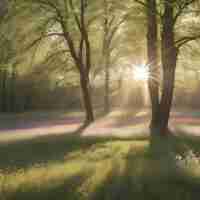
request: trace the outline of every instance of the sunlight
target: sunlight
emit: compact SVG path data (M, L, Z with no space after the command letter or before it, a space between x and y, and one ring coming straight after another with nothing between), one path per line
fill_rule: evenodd
M142 64L140 65L134 65L133 71L134 79L138 81L147 81L149 77L149 69L148 65Z

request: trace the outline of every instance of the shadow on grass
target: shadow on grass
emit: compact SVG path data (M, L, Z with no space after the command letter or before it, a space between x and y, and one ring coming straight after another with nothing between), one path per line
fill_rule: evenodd
M130 140L130 138L125 138L123 139L115 137L80 137L82 135L73 133L69 134L69 133L65 134L51 135L39 136L31 139L23 140L19 140L9 143L0 143L0 157L4 159L0 159L0 170L5 170L9 171L16 170L22 168L26 168L30 167L34 165L38 165L48 163L53 163L62 161L66 160L67 155L73 152L78 151L84 154L85 151L98 144L103 145L109 141Z
M6 198L4 199L23 200L28 200L26 199L33 200L57 200L57 199L61 200L65 200L69 199L70 200L74 200L81 199L82 195L78 190L81 185L88 179L89 175L91 175L91 171L89 170L87 171L78 173L67 178L58 183L50 183L47 187L43 186L40 188L27 188L26 186L22 187L15 192L10 195L5 196Z
M24 168L29 167L35 164L44 164L47 162L63 161L65 156L74 151L81 150L83 151L88 149L95 144L108 142L112 138L96 138L92 137L92 138L81 137L77 135L73 134L69 135L70 134L63 134L61 135L43 136L27 140L13 142L13 143L4 144L0 144L0 157L4 159L0 159L0 169L5 169L9 170L9 168L13 169Z
M82 171L69 177L65 178L57 183L55 182L49 183L50 185L39 188L20 187L12 196L8 196L4 199L21 200L29 199L48 200L108 200L130 200L134 199L141 200L167 200L171 199L176 200L198 200L199 194L200 176L194 177L190 177L186 174L181 173L180 169L171 153L181 154L194 146L196 152L200 152L199 141L190 140L183 138L169 137L158 141L153 148L146 142L130 141L122 145L130 145L126 153L122 153L112 146L107 147L108 153L106 153L104 144L110 140L114 141L120 139L106 138L83 138L72 135L58 135L56 136L47 136L27 141L20 142L8 145L5 144L0 146L0 156L3 158L0 162L1 167L8 167L10 166L19 168L28 166L32 164L63 160L66 154L78 150L83 150L81 153L88 163L91 163L95 156L99 156L96 161L103 162L104 158L110 160L112 166L102 181L94 189L90 194L87 190L82 192L79 188L86 182L93 183L91 178L93 174L90 170ZM84 150L88 150L90 157L85 154ZM96 171L96 173L101 173L101 171ZM92 166L97 169L95 164ZM88 193L84 196L84 192ZM106 170L106 165L104 166Z
M187 174L180 173L179 169L176 164L174 159L171 158L170 155L166 155L169 146L167 144L167 149L163 150L160 152L156 152L155 149L152 151L151 147L143 148L136 151L131 149L128 153L125 159L125 165L123 173L119 173L119 168L114 161L113 164L113 169L108 175L106 179L96 190L91 199L94 200L99 200L103 199L110 200L130 200L134 199L141 200L167 200L171 199L176 200L195 200L199 198L199 193L200 177L193 178L187 176ZM162 147L159 148L166 148L166 146ZM172 147L170 143L170 147Z

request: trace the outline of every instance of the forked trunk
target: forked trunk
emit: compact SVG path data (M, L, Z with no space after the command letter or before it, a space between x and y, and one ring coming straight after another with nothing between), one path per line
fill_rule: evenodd
M152 106L152 114L151 129L151 133L156 133L156 135L166 135L168 132L168 126L173 97L174 85L175 79L175 75L177 56L177 50L175 46L174 35L174 15L173 0L164 0L164 14L162 20L162 34L161 39L162 43L161 52L161 61L163 70L162 87L162 91L161 100L159 97L159 85L157 80L159 73L157 69L157 62L158 58L157 51L157 46L156 46L158 42L157 37L157 31L156 8L156 0L147 0L148 10L148 55L148 61L150 65L150 72L149 87Z

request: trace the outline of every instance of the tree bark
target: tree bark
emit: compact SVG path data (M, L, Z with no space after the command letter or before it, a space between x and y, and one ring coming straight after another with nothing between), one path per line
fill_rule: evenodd
M80 78L81 91L82 93L84 106L86 115L86 119L85 123L86 125L94 121L94 118L92 102L90 92L90 86L89 75L91 67L91 53L90 42L89 40L87 27L85 21L85 9L87 6L87 1L83 0L80 1L81 6L80 7L80 16L78 16L75 10L72 0L69 1L69 6L71 9L72 13L74 16L76 25L80 32L80 41L78 52L76 48L75 42L71 36L71 33L69 32L68 25L68 18L64 19L61 13L61 19L60 23L63 30L64 37L68 45L70 52L70 53L79 72ZM65 11L67 15L69 14L68 5L67 1L65 1L66 3L65 7Z
M80 75L80 81L82 92L84 106L86 115L86 119L85 123L88 124L94 121L94 117L92 103L90 92L89 81L89 79L86 75L85 76L83 71Z
M1 94L2 94L1 106L1 110L2 112L6 112L8 111L7 106L7 70L5 69L3 69L2 74L2 90Z
M174 89L175 73L175 69L169 69L171 70L166 70L164 73L163 88L163 92L161 100L160 109L160 123L159 121L160 127L160 132L162 135L166 135L169 131L168 128L168 124L170 115L171 105L172 107L173 93Z
M173 97L175 77L176 64L178 51L175 45L174 34L174 13L173 0L164 0L164 14L162 20L161 48L161 60L163 72L162 85L162 90L161 99L159 96L159 80L155 81L159 77L158 64L158 51L157 47L158 41L156 11L156 0L147 0L148 30L147 38L148 54L148 61L150 68L149 88L151 100L152 108L152 118L150 126L151 131L152 135L154 133L161 135L165 135L169 133L168 126Z
M156 0L147 0L147 17L148 21L147 26L147 52L149 67L149 78L148 83L150 95L151 105L152 107L151 112L152 116L150 124L150 130L152 134L156 132L159 126L159 98L159 80L157 80L159 76L158 63L158 50L157 46L158 40L158 34L156 10Z
M175 74L177 58L177 53L178 53L177 49L175 45L174 36L174 19L173 14L174 10L173 5L173 0L165 0L164 3L164 8L165 8L164 12L163 21L162 42L161 55L163 71L163 87L161 100L160 105L160 133L165 136L168 132L168 125L172 103L173 98L174 86L175 78Z
M110 108L110 101L109 97L110 85L110 72L109 68L110 62L110 44L109 37L111 29L110 18L109 14L108 1L106 0L104 0L104 14L103 31L104 31L103 40L102 58L103 65L105 74L104 79L104 88L105 86L104 93L104 112L107 113L109 112Z

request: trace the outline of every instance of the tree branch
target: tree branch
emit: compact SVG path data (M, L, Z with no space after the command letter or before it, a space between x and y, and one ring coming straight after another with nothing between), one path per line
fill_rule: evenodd
M50 34L43 35L38 38L31 43L26 49L27 50L28 50L34 46L36 44L42 40L46 38L51 37L57 36L60 37L64 37L64 34L62 33L48 33Z
M43 0L38 0L34 1L37 3L37 2L44 5L49 7L55 10L56 13L59 18L59 20L63 20L63 17L59 9L53 2L46 0L47 1Z
M184 45L189 42L199 39L200 39L200 34L199 34L195 36L187 36L180 39L176 41L175 40L175 44L177 48L178 49L179 49Z
M140 4L141 5L146 8L148 8L148 5L142 1L140 0L134 0L135 2ZM156 9L156 14L161 17L162 17L161 13L159 13ZM152 10L152 12L153 12L153 11Z
M74 6L72 0L69 0L69 4L72 11L74 17L77 25L81 33L82 29L81 31L81 26L80 21L77 14L76 14Z
M179 7L179 9L177 13L176 13L174 17L174 22L173 23L175 26L175 22L176 24L178 18L188 6L198 0L188 0L190 1L186 1L184 4L180 4Z

